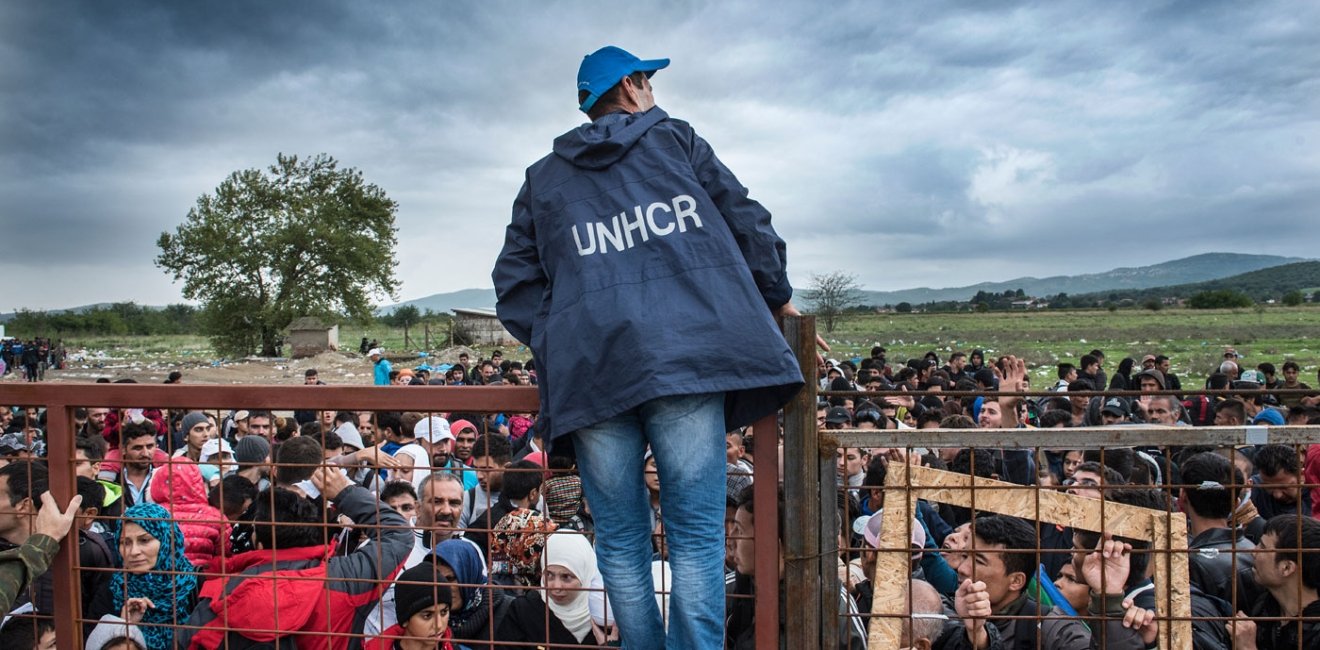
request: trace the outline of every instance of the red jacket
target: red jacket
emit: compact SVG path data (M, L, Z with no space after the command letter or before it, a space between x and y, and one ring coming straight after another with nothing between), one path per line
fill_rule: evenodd
M1320 484L1320 444L1312 444L1307 447L1303 469L1303 482L1309 484ZM1320 487L1312 487L1311 492L1311 517L1320 517Z
M394 650L394 644L396 640L401 639L408 636L401 625L397 624L382 632L380 636L369 639L364 643L363 650ZM443 640L436 645L437 650L454 650L451 641L452 631L446 627L444 633Z
M365 619L394 578L413 546L413 535L406 520L391 508L382 506L374 494L360 486L351 486L339 494L334 505L373 538L348 555L334 555L332 544L286 549L249 551L223 560L222 565L227 577L208 579L199 592L197 604L188 621L189 628L180 628L175 636L177 647L214 649L225 647L227 634L237 634L251 641L270 643L289 637L300 650L337 650L349 648L352 633L361 633Z
M150 492L152 501L167 508L180 527L185 539L185 556L196 566L205 570L219 557L229 554L230 526L220 511L209 504L207 490L199 469L194 462L184 457L172 458L164 467L156 469L151 481Z

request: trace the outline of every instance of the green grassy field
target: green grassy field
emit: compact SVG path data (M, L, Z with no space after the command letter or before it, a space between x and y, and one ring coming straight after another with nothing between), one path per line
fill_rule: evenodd
M866 356L873 345L885 345L890 361L902 361L934 349L945 359L953 350L985 349L988 358L1006 353L1026 357L1036 377L1052 380L1055 363L1075 360L1096 347L1107 354L1106 370L1111 371L1125 355L1138 358L1147 353L1170 355L1175 372L1182 376L1203 377L1220 361L1224 346L1235 346L1250 367L1267 360L1278 365L1285 359L1293 359L1303 366L1303 380L1313 379L1320 362L1320 307L1308 306L1293 308L1272 306L1261 310L1161 310L996 312L981 314L892 314L852 316L841 319L833 333L822 333L833 349L832 358ZM207 362L215 357L205 338L196 336L146 336L86 337L65 342L115 357L160 363ZM378 324L370 327L344 326L339 337L344 350L356 350L361 336L379 339L392 356L405 356L424 347L421 327L409 331L413 345L404 347L403 330ZM521 359L529 354L523 349L505 350L506 355ZM433 350L445 334L432 332Z
M1244 363L1251 367L1268 360L1278 366L1286 359L1295 359L1303 368L1303 380L1314 377L1320 361L1320 310L1309 307L1272 307L1261 310L1204 310L1170 309L1154 312L1144 310L999 312L980 314L885 314L848 317L836 324L835 332L822 334L834 349L830 357L866 356L873 345L885 345L890 361L900 361L936 350L945 359L950 352L982 348L988 357L1009 354L1025 357L1038 377L1054 379L1054 365L1062 361L1074 361L1096 347L1106 352L1106 369L1111 372L1125 355L1138 359L1146 353L1169 355L1175 372L1181 376L1204 377L1221 361L1224 347L1232 346L1245 356Z

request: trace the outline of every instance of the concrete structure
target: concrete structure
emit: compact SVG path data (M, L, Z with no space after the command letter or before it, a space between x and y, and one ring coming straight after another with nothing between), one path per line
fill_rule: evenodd
M303 317L294 320L289 326L289 335L287 343L290 348L291 358L302 358L314 356L323 352L338 350L339 346L339 325L325 325L320 319L313 317Z
M471 337L470 345L491 346L518 345L517 340L507 331L499 320L494 309L473 309L457 308L452 310L455 315L453 327L455 332L464 332Z

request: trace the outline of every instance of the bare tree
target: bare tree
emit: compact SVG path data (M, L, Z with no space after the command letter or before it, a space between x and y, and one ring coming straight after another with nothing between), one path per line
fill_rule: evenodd
M803 294L813 313L823 320L827 332L833 332L837 321L846 309L859 303L861 298L860 287L855 276L841 271L837 271L826 274L812 274L809 288Z

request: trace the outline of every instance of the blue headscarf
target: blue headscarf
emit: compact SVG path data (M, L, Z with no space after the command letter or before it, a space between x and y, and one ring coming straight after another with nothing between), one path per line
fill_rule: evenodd
M126 598L148 597L155 606L145 612L140 628L150 650L173 648L174 629L169 626L188 619L197 590L197 580L194 567L184 554L185 543L181 530L164 507L151 503L141 503L127 509L115 532L115 548L118 549L125 523L135 523L161 542L156 562L149 573L139 575L118 571L111 577L111 589L114 612L121 611ZM181 573L155 573L158 571L169 571Z
M478 551L472 542L460 539L450 539L439 544L433 549L433 553L454 571L463 603L462 609L450 616L461 618L481 606L483 590L477 586L487 584L486 569Z

